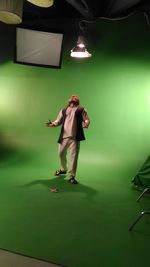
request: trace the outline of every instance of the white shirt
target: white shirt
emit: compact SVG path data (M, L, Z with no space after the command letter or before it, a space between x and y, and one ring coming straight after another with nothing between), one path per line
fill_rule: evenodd
M77 127L77 123L75 113L78 107L79 106L75 106L71 107L69 105L66 110L66 117L64 125L63 138L75 138L76 134ZM83 120L83 124L86 124L88 128L90 122L89 119L88 115L86 110L84 108L82 115ZM61 110L58 115L56 120L53 122L55 126L57 126L61 124L63 116L62 111L63 110Z

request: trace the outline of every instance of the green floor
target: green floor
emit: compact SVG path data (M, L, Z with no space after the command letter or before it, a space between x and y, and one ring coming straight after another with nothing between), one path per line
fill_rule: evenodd
M89 145L87 140L81 147L78 170L78 175L79 185L73 185L69 184L66 177L54 177L53 173L58 166L57 149L57 145L54 143L51 150L47 135L43 142L41 137L41 142L36 148L32 149L26 145L26 149L16 151L11 148L3 149L6 153L1 157L0 168L0 248L38 258L47 260L70 267L101 266L103 267L118 266L124 267L131 266L147 267L149 262L150 218L148 215L140 221L131 233L127 230L140 211L144 209L150 209L150 199L146 196L138 204L136 200L140 193L131 187L131 179L140 166L128 157L123 157L123 153L110 155L105 143L105 150L103 149L103 155L88 150ZM49 189L56 186L59 190L59 193L51 193Z

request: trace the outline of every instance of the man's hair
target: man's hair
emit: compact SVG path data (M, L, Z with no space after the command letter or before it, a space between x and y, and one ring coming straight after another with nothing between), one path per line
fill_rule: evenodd
M79 105L80 104L80 100L78 96L77 95L73 95L69 98L69 102L68 100L69 106L72 102L74 105Z

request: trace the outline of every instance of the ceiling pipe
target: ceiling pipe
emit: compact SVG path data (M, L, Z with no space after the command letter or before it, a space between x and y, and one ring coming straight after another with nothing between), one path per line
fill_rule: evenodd
M106 9L105 16L114 16L114 17L123 13L123 14L127 12L127 10L128 10L133 7L140 3L142 1L140 0L128 0L124 1L120 0L110 0L108 4Z
M93 20L94 17L86 2L84 1L86 0L66 0L69 4L73 6L77 11L83 15L85 19L89 20Z

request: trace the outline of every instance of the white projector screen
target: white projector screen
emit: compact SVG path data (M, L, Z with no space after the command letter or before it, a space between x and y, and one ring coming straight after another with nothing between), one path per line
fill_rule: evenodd
M54 33L45 31L29 29L26 28L16 27L16 37L15 56L15 60L13 60L17 63L47 67L59 68L61 67L62 55L62 50L63 34L61 33Z

